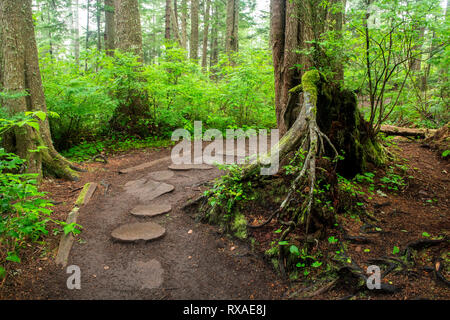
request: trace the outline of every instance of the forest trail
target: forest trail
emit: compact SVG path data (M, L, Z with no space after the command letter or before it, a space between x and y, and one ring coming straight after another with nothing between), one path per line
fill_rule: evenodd
M278 299L283 288L272 269L242 243L236 243L217 232L217 228L195 222L193 218L184 213L181 208L188 200L198 195L201 184L219 176L221 172L213 166L210 170L187 170L166 172L171 161L166 151L149 153L146 158L150 160L164 159L152 167L126 174L115 174L97 183L110 186L106 196L100 187L89 204L81 208L78 223L83 226L83 231L74 244L69 257L68 266L73 265L79 266L81 271L81 290L68 290L66 283L69 276L65 268L50 266L32 285L31 297L35 299ZM146 242L124 243L112 240L111 232L118 227L128 223L142 223L151 221L165 228L165 234L162 238ZM159 196L149 202L152 196L139 189L139 183L155 176L155 173L163 178L163 184L175 186L174 190ZM168 213L152 217L136 217L129 212L138 206L149 203L153 206L170 205L173 209ZM108 170L118 163L113 159L99 171ZM134 159L136 165L140 160Z
M290 285L280 280L271 266L261 258L260 252L267 249L277 227L276 223L255 231L251 234L261 246L255 254L246 244L219 233L217 227L199 223L180 208L209 187L203 184L223 174L216 168L205 170L170 171L170 149L157 150L139 150L109 157L107 164L97 162L85 164L89 171L83 174L81 181L46 180L41 187L56 203L53 214L56 219L65 220L73 205L81 187L88 182L97 182L99 186L90 203L80 209L78 223L84 227L71 251L68 265L78 265L81 270L81 290L68 290L66 284L69 276L64 269L55 265L54 260L61 235L50 236L48 247L40 247L41 259L26 259L21 265L22 275L16 279L11 277L0 290L0 297L14 299L285 299L300 288L311 284L298 282ZM368 210L373 213L382 232L361 234L371 241L365 245L348 243L348 252L359 265L365 266L369 260L384 256L392 256L394 245L403 248L407 243L423 238L424 231L434 237L447 234L450 229L448 175L450 168L448 161L440 160L434 151L420 147L420 143L401 139L390 149L405 159L413 177L405 191L398 193L387 192L386 196L376 194L372 200L365 201ZM448 246L444 244L421 252L416 265L408 274L390 274L386 279L401 287L401 291L394 294L378 294L370 297L381 299L449 298L450 292L426 269L433 265L434 258L448 251ZM142 192L129 193L137 181L163 178L163 183L174 186L174 190L158 197L151 202L155 210L158 205L171 206L171 212L152 217L140 217L133 215L142 212L137 206L147 203ZM118 226L137 222L154 222L166 229L162 238L147 242L125 243L114 241L111 234ZM339 219L349 235L359 235L365 223L342 214ZM339 299L350 294L346 288L338 287L313 299ZM162 158L155 166L119 175L120 170L143 164ZM335 250L327 241L321 241L320 249L324 253ZM343 239L338 230L330 230L330 234Z

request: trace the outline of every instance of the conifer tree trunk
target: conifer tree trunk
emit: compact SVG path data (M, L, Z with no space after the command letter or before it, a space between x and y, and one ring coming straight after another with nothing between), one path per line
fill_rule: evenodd
M1 77L3 90L9 94L21 94L20 98L6 99L2 103L11 114L39 111L47 112L38 61L38 55L34 31L34 22L32 16L31 0L4 0L0 1L1 22L3 31L1 40L2 62ZM43 172L60 177L75 180L78 176L73 165L56 151L51 138L48 120L40 121L40 131L28 127L16 128L13 133L14 137L11 151L27 160L27 172L38 173L41 177ZM39 147L47 147L37 152L28 152Z
M204 17L204 24L203 37L202 58L202 69L206 71L207 65L207 60L208 40L209 29L210 5L210 0L206 0L206 7Z
M140 19L139 6L138 0L115 0L116 45L116 48L124 52L132 52L139 56L142 60L143 58L142 36Z
M226 36L225 51L228 53L232 52L237 52L239 47L238 35L239 17L239 0L228 0L227 5L226 31Z
M171 38L171 13L172 9L171 2L173 0L166 0L165 11L165 39L168 40Z
M120 51L126 53L126 52L135 54L140 62L143 62L143 49L139 5L138 0L115 0L115 12L116 48ZM142 124L142 120L150 117L149 112L148 95L146 91L141 89L133 88L128 89L124 88L125 91L120 94L128 96L116 109L110 121L110 125L113 130L120 132L125 132L131 135L147 136L152 129ZM144 78L138 75L138 78L133 80L136 82L146 82Z
M198 28L199 20L198 11L199 13L199 0L191 0L191 25L190 46L190 59L194 60L198 60L199 32Z
M181 3L181 46L185 49L187 49L187 0L182 0Z
M114 0L105 0L105 49L107 54L111 56L113 55L113 51L115 50L115 17Z

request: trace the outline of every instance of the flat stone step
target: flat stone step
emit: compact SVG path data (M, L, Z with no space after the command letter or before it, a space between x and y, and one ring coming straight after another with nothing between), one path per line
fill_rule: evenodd
M173 164L169 166L169 169L176 171L180 171L197 170L209 170L214 168L215 167L205 164Z
M141 201L150 201L166 193L173 191L176 188L172 185L150 179L140 179L133 181L127 182L124 187L127 193L134 195L136 197Z
M158 171L152 172L147 175L148 178L158 181L167 180L173 177L174 176L174 172L170 170L161 170L163 171Z
M130 212L132 215L142 217L150 217L159 215L170 212L172 208L171 205L167 204L153 204L149 205L139 205L132 209Z
M114 240L125 242L146 241L154 240L162 237L165 233L165 228L155 223L151 222L147 222L145 223L132 223L123 225L119 227L112 231L111 235Z

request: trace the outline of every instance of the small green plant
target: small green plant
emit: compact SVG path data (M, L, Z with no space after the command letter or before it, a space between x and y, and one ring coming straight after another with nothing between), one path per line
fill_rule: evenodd
M391 252L395 255L399 253L400 251L399 247L398 246L394 246L393 248L393 252Z
M328 238L328 242L331 244L334 244L338 242L339 240L333 236L332 236Z

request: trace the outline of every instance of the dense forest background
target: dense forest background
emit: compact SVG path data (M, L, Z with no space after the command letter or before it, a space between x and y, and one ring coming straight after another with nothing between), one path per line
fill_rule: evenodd
M33 2L34 19L44 91L50 118L50 127L56 149L64 152L86 141L92 141L123 132L122 124L112 125L111 118L127 94L135 87L146 92L147 116L140 119L139 129L130 130L131 135L141 137L168 137L174 128L191 128L194 120L202 120L206 126L222 130L229 127L272 128L276 126L274 107L274 83L270 39L270 5L268 1L147 1L139 1L142 41L142 57L124 52L112 56L111 51L119 46L115 34L113 1L85 1L39 0ZM447 4L440 1L390 1L376 1L320 2L330 10L343 13L342 30L330 28L321 35L319 46L342 65L344 71L343 86L357 92L362 107L374 126L383 122L404 126L409 125L436 128L448 122L448 25ZM314 48L298 48L298 54L314 55ZM145 81L137 82L135 77L143 77Z

